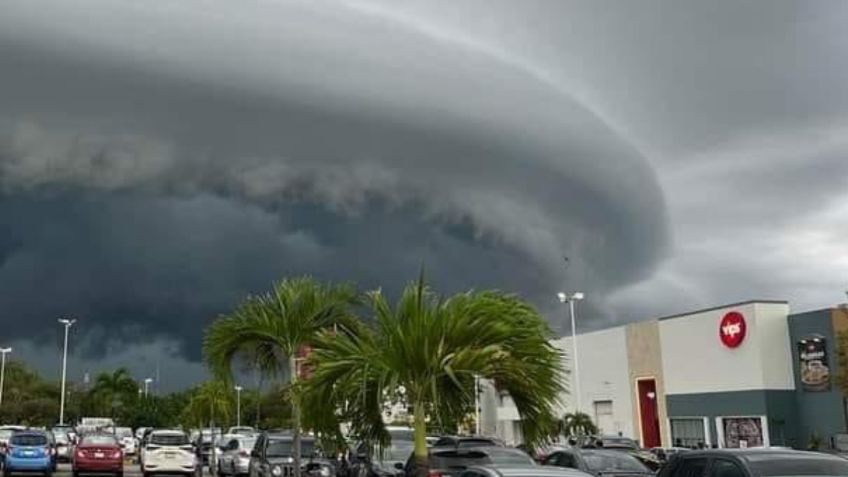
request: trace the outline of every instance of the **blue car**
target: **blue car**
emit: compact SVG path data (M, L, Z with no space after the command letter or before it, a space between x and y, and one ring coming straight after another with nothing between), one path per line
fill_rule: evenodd
M50 440L46 433L37 431L22 431L13 433L9 441L3 473L4 477L8 477L14 473L37 473L48 477L52 475L54 464Z

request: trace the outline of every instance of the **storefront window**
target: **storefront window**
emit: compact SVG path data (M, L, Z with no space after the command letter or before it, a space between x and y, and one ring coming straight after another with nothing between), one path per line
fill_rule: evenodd
M724 447L729 448L737 448L760 447L764 446L762 419L759 417L735 417L731 418L721 418L724 440Z
M697 448L707 446L704 422L703 418L672 418L670 422L672 441L674 447Z

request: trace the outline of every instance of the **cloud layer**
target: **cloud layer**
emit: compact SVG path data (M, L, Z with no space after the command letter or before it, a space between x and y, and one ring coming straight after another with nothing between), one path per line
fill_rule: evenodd
M839 299L848 259L843 251L848 111L848 71L838 59L848 41L845 7L827 2L743 2L733 5L659 1L623 5L619 2L474 1L459 2L317 1L145 1L128 4L101 0L45 1L5 0L0 7L0 255L0 307L22 320L9 337L48 347L55 315L79 315L88 339L79 356L115 355L97 342L167 343L189 360L198 359L201 328L246 293L264 289L276 277L304 273L396 290L425 264L439 288L500 287L526 294L560 327L562 311L551 297L562 288L588 292L580 314L587 328L751 297L790 298L800 307L828 305Z

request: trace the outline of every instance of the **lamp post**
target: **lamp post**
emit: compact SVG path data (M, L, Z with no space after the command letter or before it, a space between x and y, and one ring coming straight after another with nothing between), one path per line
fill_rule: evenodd
M64 326L64 345L62 367L61 395L60 398L60 409L59 424L64 425L64 413L66 394L66 382L67 360L69 329L76 321L76 319L58 319L58 322Z
M571 323L572 341L574 360L574 379L576 396L575 405L575 412L580 412L581 408L580 378L579 373L579 363L578 348L576 328L576 319L574 307L574 302L580 300L584 299L585 295L581 292L575 292L570 294L561 292L557 295L561 303L568 303Z
M237 424L236 422L237 427L240 427L240 421L241 423L240 416L240 396L243 389L243 387L239 385L236 385L234 389L235 389L237 396Z
M144 381L144 397L147 398L149 394L149 386L152 381L153 383L153 378L145 378Z
M474 378L475 394L475 419L476 435L481 435L480 409L480 383L479 376L475 374Z
M0 354L2 354L2 365L0 365L0 404L2 404L3 392L4 386L5 370L6 358L6 354L11 352L13 348L9 347L7 348L0 348Z

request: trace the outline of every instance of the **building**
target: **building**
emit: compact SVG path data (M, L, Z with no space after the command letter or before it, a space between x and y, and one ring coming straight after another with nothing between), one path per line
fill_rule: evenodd
M580 382L576 384L573 373L569 376L571 394L563 397L562 413L578 408L592 417L603 433L633 437L646 447L680 445L689 446L748 447L773 445L804 447L819 439L825 447L837 445L846 429L846 411L842 394L832 382L838 370L833 347L839 333L848 329L848 310L837 308L791 315L788 302L756 300L669 316L578 335ZM515 444L521 441L517 410L507 397L497 396L492 387L486 388L482 402L483 429ZM565 369L572 369L572 338L566 337L553 342L566 353Z

